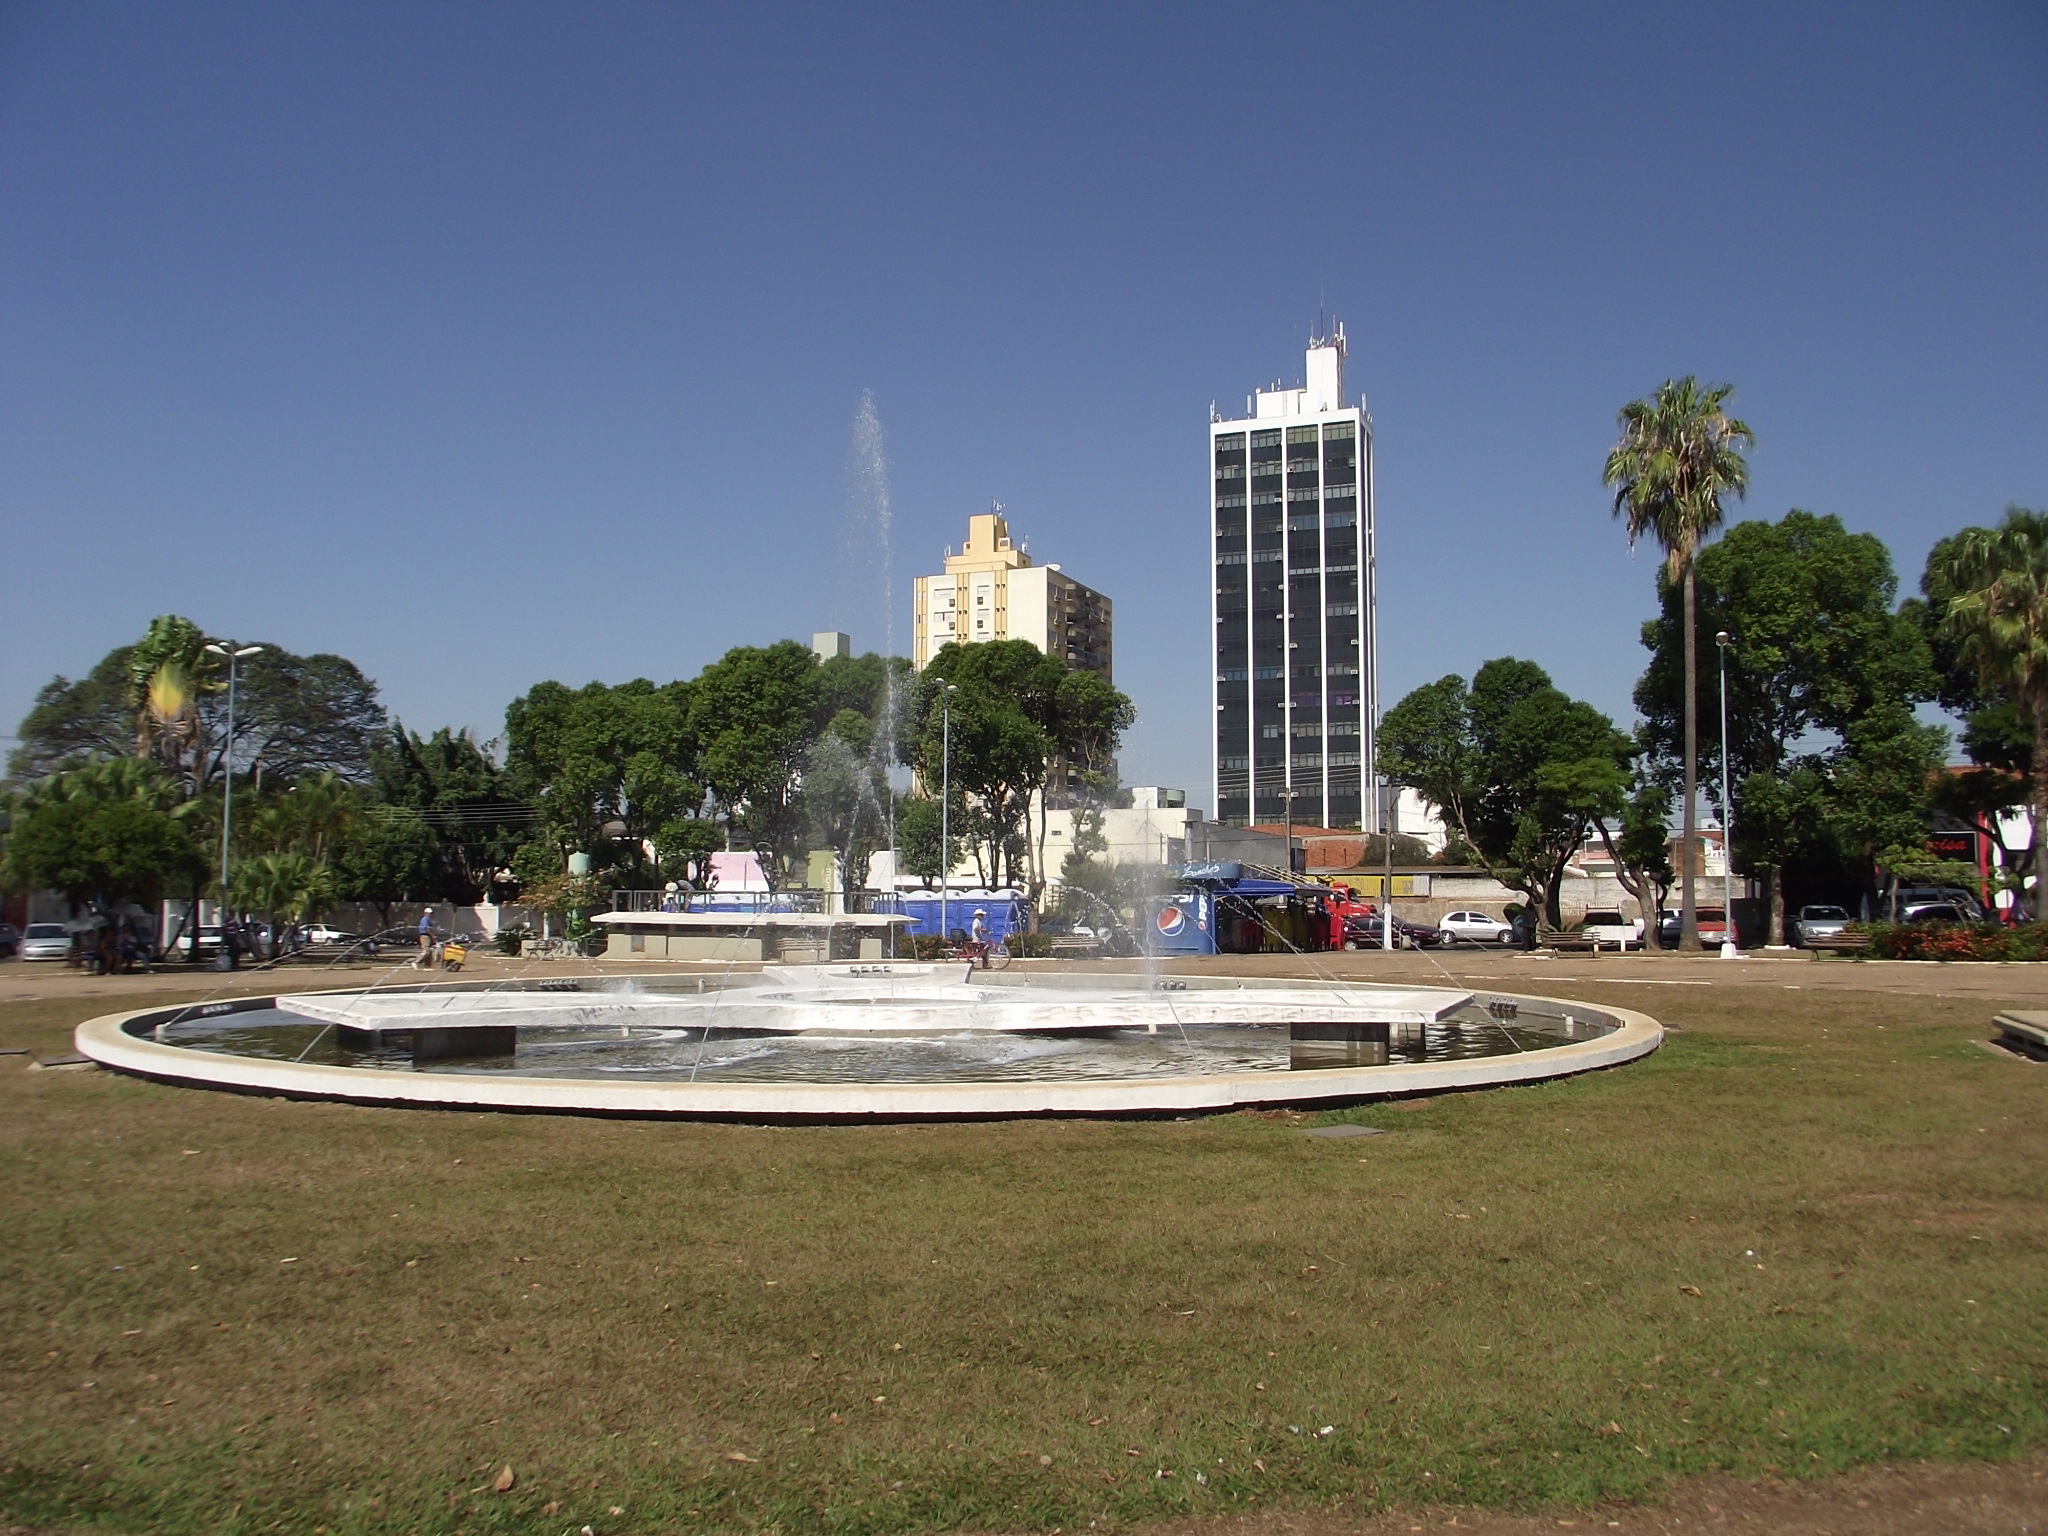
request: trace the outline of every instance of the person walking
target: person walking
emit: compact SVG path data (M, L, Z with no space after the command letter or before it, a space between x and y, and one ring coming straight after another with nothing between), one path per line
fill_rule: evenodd
M986 910L977 908L973 915L970 932L971 951L983 969L988 968L989 925Z
M419 955L415 962L415 968L432 970L435 962L435 933L431 906L422 911L417 927Z

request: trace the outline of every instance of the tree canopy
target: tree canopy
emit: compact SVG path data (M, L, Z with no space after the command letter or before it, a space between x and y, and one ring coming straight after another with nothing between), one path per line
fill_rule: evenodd
M216 780L225 743L227 699L221 661L205 649L206 635L188 619L164 614L137 643L108 652L83 679L55 678L40 690L19 731L20 744L9 757L8 776L18 783L88 761L131 755L149 756L187 779L194 794ZM302 656L266 642L260 651L237 662L234 753L237 772L258 786L328 771L351 782L368 778L370 752L387 721L374 683L346 658L325 653Z
M1415 690L1387 712L1380 733L1379 771L1422 794L1497 879L1526 895L1553 927L1561 925L1559 898L1566 863L1582 844L1595 819L1620 817L1628 803L1629 767L1636 747L1602 712L1557 690L1540 665L1502 657L1480 667L1469 686L1454 674Z
M1914 616L1895 607L1898 582L1888 548L1874 535L1848 532L1839 518L1794 509L1778 521L1739 522L1697 555L1695 621L1698 636L1731 635L1726 657L1728 752L1739 863L1762 872L1770 889L1772 942L1783 940L1784 867L1835 843L1859 861L1868 851L1860 833L1837 839L1827 787L1851 769L1852 739L1870 745L1894 733L1854 730L1875 711L1932 698L1937 687L1927 635ZM1684 656L1683 589L1659 573L1660 614L1642 630L1651 659L1634 693L1650 767L1666 785L1682 779ZM1712 773L1720 764L1718 721L1701 752ZM1718 709L1718 693L1710 693L1710 719Z

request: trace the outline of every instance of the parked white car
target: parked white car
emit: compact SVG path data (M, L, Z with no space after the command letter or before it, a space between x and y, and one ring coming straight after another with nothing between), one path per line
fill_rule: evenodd
M19 951L23 960L66 960L72 951L72 938L63 923L30 923L25 930Z
M1843 907L1832 905L1807 905L1801 907L1791 927L1791 937L1794 944L1803 947L1808 946L1816 939L1827 939L1841 933L1851 921L1850 914Z
M1477 911L1466 910L1447 913L1435 923L1445 943L1468 942L1507 944L1513 939L1513 930L1506 920Z

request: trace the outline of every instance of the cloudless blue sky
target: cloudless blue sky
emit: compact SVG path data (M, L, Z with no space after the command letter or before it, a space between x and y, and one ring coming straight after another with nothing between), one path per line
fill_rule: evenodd
M731 646L845 627L864 650L885 641L881 562L860 541L849 463L859 393L872 390L887 438L894 512L894 636L908 649L909 583L996 497L1034 550L1115 599L1118 681L1140 705L1125 777L1184 785L1208 808L1205 421L1262 382L1296 379L1320 303L1342 319L1377 428L1384 698L1503 653L1525 654L1626 722L1655 557L1628 551L1598 481L1618 406L1676 373L1728 381L1758 437L1747 516L1811 507L1886 538L1908 591L1934 538L2048 496L2048 14L2041 5L1205 7L158 6L0 3L0 729L10 730L52 673L77 674L168 609L219 632L355 658L409 725L500 729L505 703L536 681L683 677Z

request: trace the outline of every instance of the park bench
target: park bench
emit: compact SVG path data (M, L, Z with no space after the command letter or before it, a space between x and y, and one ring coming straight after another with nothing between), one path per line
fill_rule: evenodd
M1539 941L1539 947L1562 953L1623 953L1629 946L1585 932L1573 931L1546 935Z
M1817 958L1824 954L1859 954L1867 948L1869 937L1866 933L1845 931L1832 934L1815 935L1804 940L1804 946L1815 953Z

